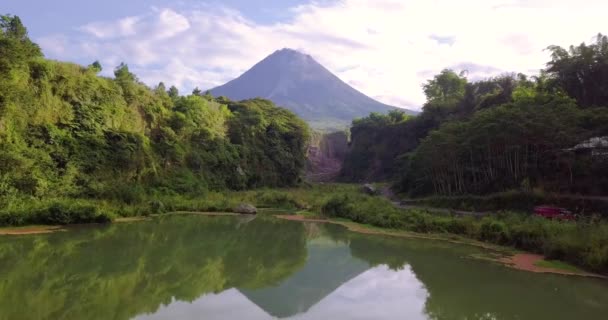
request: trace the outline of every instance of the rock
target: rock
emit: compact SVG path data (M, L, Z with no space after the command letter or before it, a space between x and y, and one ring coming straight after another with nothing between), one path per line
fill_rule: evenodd
M257 208L254 206L250 204L247 204L243 203L241 204L240 204L232 210L236 213L245 214L257 214Z
M369 195L377 195L377 189L371 184L365 184L363 187L363 192L364 192Z

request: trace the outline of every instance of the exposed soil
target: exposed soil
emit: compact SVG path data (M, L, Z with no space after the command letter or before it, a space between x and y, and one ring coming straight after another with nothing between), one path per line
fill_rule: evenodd
M566 275L581 276L589 277L606 278L605 276L600 275L586 272L582 271L572 271L553 268L542 267L537 265L538 262L545 260L545 257L539 255L527 253L519 253L509 257L498 259L498 261L510 267L515 269L537 273L549 273Z
M59 226L27 226L29 227L24 227L4 228L0 229L0 235L9 235L13 236L18 235L27 235L42 234L46 234L56 232L62 232L67 230L63 227Z
M313 136L312 142L308 149L307 161L306 180L310 182L334 182L341 172L345 156L348 151L348 137L342 132L333 132L335 133L324 134Z
M113 221L115 223L123 223L136 222L149 220L151 218L145 217L125 217L123 218L118 218Z

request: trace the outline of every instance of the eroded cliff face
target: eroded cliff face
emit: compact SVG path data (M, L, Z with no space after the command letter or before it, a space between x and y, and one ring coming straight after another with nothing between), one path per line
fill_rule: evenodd
M321 133L315 132L312 136L310 145L308 149L308 154L306 178L310 182L331 182L336 180L341 171L344 160L349 150L348 140L348 136L346 132Z

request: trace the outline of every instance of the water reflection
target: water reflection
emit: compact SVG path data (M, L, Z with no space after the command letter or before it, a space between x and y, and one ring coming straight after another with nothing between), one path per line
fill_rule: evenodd
M338 227L282 221L260 217L252 220L218 217L177 216L158 219L150 222L73 230L67 233L0 239L0 319L236 319L522 319L603 319L608 311L608 286L603 281L524 273L470 258L478 249L439 242L406 240L352 233Z
M427 293L423 286L415 277L409 268L396 272L385 266L379 266L366 271L353 278L307 309L282 318L290 319L427 319L424 310ZM201 315L205 315L205 319L249 319L253 320L274 319L273 313L277 311L276 307L290 297L276 299L273 303L260 306L257 301L237 290L231 289L219 294L207 295L191 303L176 302L160 309L156 314L136 317L137 320L183 319L196 319Z

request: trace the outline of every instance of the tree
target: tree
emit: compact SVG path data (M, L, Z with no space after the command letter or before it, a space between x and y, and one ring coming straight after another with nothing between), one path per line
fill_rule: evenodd
M14 66L23 65L25 62L34 57L41 57L42 53L39 47L28 38L27 30L18 16L4 15L0 15L0 71L4 70L5 71Z
M99 61L95 60L91 65L88 66L92 69L97 73L101 72L103 70L102 66Z
M434 79L430 80L423 86L424 92L427 97L427 103L442 102L461 99L464 96L467 80L463 73L457 74L453 71L449 69L444 69L440 74L435 76Z
M608 37L601 34L597 34L594 44L588 45L583 43L578 46L572 46L567 50L559 46L551 46L547 48L551 53L551 61L547 63L547 74L566 92L578 102L578 104L584 107L599 106L608 106Z
M27 30L23 24L18 16L2 15L0 18L0 34L4 35L11 38L21 41L29 41Z
M176 86L171 86L169 90L168 89L168 94L171 98L175 99L179 97L179 91Z
M128 67L128 65L123 62L120 65L115 68L114 73L116 79L118 83L125 82L136 82L137 80L136 76L132 73L130 71Z

